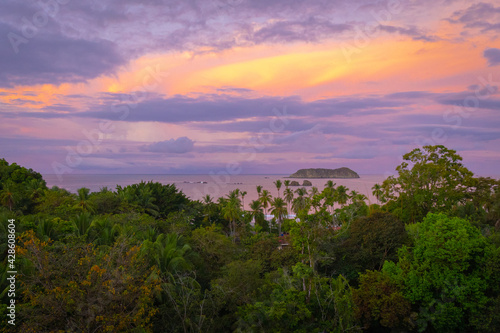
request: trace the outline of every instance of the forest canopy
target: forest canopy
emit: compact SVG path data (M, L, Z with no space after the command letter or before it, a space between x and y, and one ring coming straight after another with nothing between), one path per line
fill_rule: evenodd
M237 189L220 198L207 197L199 201L190 199L172 184L148 182L92 192L84 187L73 193L58 187L48 188L40 173L0 159L0 314L3 319L0 327L3 332L389 332L397 331L416 332L500 332L500 183L497 179L477 177L463 165L461 155L443 146L424 146L405 154L394 175L372 188L377 203L369 204L366 196L327 179L323 188L291 187L288 180L274 182L279 194L274 198L267 189L257 186L258 199L251 202L247 211L242 204L246 193ZM16 270L16 326L7 323L10 301L8 276L12 262ZM16 253L13 261L8 244L9 220L15 220ZM264 218L267 211L275 217L270 220ZM292 211L298 218L287 218Z

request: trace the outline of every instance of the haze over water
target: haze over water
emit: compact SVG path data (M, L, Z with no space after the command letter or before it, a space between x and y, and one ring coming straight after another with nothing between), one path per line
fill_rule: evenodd
M173 184L190 198L194 200L202 200L207 193L215 199L222 196L226 196L229 192L237 188L247 192L244 203L247 210L251 201L259 198L255 187L260 185L271 193L274 198L278 193L274 183L277 179L285 180L286 179L295 180L302 184L303 179L298 178L294 179L286 178L288 175L209 175L140 175L136 174L128 175L111 175L107 174L95 175L87 175L77 174L64 176L61 183L56 175L43 175L49 187L58 186L74 193L81 187L87 187L93 192L98 191L105 186L114 191L117 185L125 186L145 181L152 181L164 184ZM354 190L367 196L369 203L377 203L376 199L372 194L372 186L376 183L380 183L387 177L383 175L362 175L356 179L331 179L334 183L348 187L350 191ZM329 179L307 179L321 191ZM284 184L279 192L283 196ZM312 185L305 188L310 192ZM295 189L300 187L290 187Z

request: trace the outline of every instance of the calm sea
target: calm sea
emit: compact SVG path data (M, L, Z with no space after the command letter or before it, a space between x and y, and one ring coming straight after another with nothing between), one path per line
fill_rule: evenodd
M260 185L274 196L278 196L278 192L273 182L279 179L285 181L287 175L174 175L147 175L133 174L129 175L111 174L90 175L86 174L74 174L64 175L61 182L56 175L45 174L44 177L49 187L56 186L66 189L71 192L76 193L77 189L84 187L88 188L93 192L105 187L115 191L117 185L125 186L145 181L151 181L174 185L193 200L201 200L207 193L214 198L225 196L231 191L237 188L248 193L243 200L247 209L250 202L258 198L256 187ZM359 179L332 179L337 185L343 185L367 196L370 203L377 203L376 198L371 194L373 185L382 182L386 177L382 175L360 175ZM324 187L328 179L307 179L321 191ZM301 184L304 179L289 179L296 180ZM279 193L283 194L284 185ZM306 187L309 191L312 187Z

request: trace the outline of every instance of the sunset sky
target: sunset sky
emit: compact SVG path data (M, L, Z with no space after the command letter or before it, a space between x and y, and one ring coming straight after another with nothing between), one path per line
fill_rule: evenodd
M427 144L442 144L459 152L468 168L479 175L499 175L500 161L500 1L406 0L373 1L299 0L141 0L51 0L33 1L1 0L0 5L0 157L46 174L106 173L203 174L222 172L289 174L300 168L318 167L331 168L346 166L362 174L386 174L394 171L404 153Z

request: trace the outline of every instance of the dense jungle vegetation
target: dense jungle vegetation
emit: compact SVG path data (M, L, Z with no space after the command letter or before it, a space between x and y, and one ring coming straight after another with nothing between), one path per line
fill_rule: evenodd
M378 202L369 204L365 196L328 180L322 189L291 188L288 181L275 181L279 196L271 197L269 190L258 186L259 199L250 203L251 210L242 210L245 192L236 190L220 198L207 197L200 201L192 201L173 185L148 182L91 193L82 187L76 195L58 187L48 188L41 174L0 159L0 330L7 332L376 332L500 332L500 189L498 180L474 176L462 163L462 158L454 151L442 146L426 146L405 154L396 174L372 188ZM16 220L16 326L7 325L8 283L8 219ZM268 223L264 214L272 214L275 218ZM292 211L300 219L286 219Z

